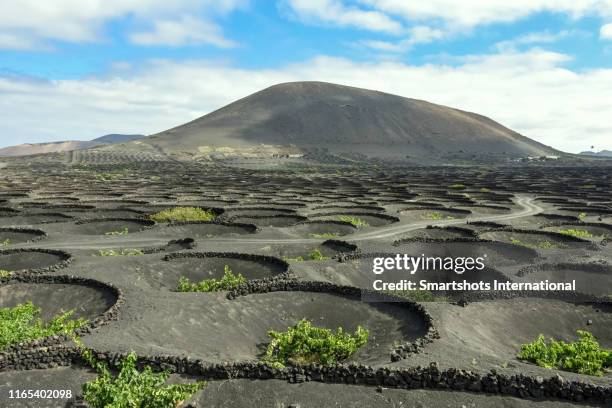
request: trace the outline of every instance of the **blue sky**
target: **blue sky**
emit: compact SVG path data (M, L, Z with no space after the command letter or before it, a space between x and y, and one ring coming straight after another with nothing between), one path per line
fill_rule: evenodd
M19 143L74 139L89 139L108 133L154 133L192 119L274 83L297 80L321 80L380 90L482 113L534 139L567 151L612 149L612 11L612 0L556 0L476 1L432 0L425 2L406 0L216 0L57 0L42 2L34 0L0 1L3 11L0 17L0 147Z

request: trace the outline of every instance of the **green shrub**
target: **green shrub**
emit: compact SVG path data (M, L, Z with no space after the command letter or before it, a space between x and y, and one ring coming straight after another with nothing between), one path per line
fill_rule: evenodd
M584 374L599 376L604 374L606 369L612 368L612 350L602 349L592 334L588 331L578 330L579 341L571 343L567 343L550 339L547 344L543 335L539 335L534 342L522 345L518 358L529 361L546 368L552 368Z
M227 264L224 268L224 276L220 279L214 279L216 278L202 280L201 282L191 282L187 277L181 277L178 284L177 291L182 292L211 292L228 290L232 290L247 282L246 278L241 274L235 275Z
M130 232L129 231L127 227L125 227L121 230L106 232L105 235L112 236L117 236L126 235Z
M304 262L305 260L303 256L298 256L293 258L287 257L282 258L287 262Z
M549 241L545 240L546 241L538 241L535 245L536 248L541 249L552 249L565 248L566 246L567 245L553 243Z
M339 222L340 221L347 222L351 224L357 228L369 227L369 224L365 221L359 218L352 216L347 215L343 215L338 217Z
M358 325L354 334L346 333L339 327L335 333L328 329L313 326L311 321L303 318L294 326L283 332L269 331L268 334L271 339L267 349L264 361L276 367L283 367L288 363L299 364L318 363L327 365L343 360L354 354L356 350L366 344L369 336L369 331Z
M457 184L450 185L449 187L452 189L465 189L466 187L465 185L461 183L457 183Z
M5 239L4 241L0 241L0 247L5 246L11 245L10 244L10 239Z
M430 291L426 290L414 289L416 290L404 290L386 291L382 291L388 294L397 296L413 302L446 302L450 299L444 296L440 296L436 295Z
M324 256L319 249L313 249L308 255L309 259L314 260L326 260L330 258L325 256Z
M450 220L454 219L454 217L449 215L447 216L443 216L445 215L440 212L434 211L435 212L430 212L425 214L422 216L424 219L433 220L441 220L445 219Z
M541 241L536 242L538 243L533 244L522 241L511 236L510 240L512 244L532 249L555 249L566 248L566 245L551 242L547 240Z
M330 258L323 255L319 249L314 249L304 257L305 256L298 256L294 258L290 258L288 257L284 258L286 261L291 262L302 262L308 260L317 260L317 261L330 259Z
M330 239L335 238L340 236L340 233L336 232L331 232L327 233L323 233L319 234L313 233L309 234L310 237L318 239Z
M210 210L205 210L195 207L176 207L170 209L164 210L150 216L150 219L157 222L177 222L200 221L210 221L215 218L215 214Z
M587 217L587 214L584 212L580 212L582 213L578 214L578 218L581 220L582 220Z
M0 269L0 278L4 278L12 276L13 273L11 271Z
M74 320L70 319L75 311L69 311L54 317L50 322L45 324L40 317L41 309L33 305L30 301L11 308L0 308L0 351L10 345L54 335L59 334L70 334L76 329L87 323L86 319L78 319Z
M431 220L440 220L444 218L441 212L430 212L423 215L423 218Z
M185 400L205 386L206 382L199 382L188 384L179 384L165 385L166 381L170 375L169 371L154 373L151 367L147 365L141 372L136 368L137 356L133 351L120 363L120 372L114 377L106 363L98 361L94 356L92 351L84 348L80 340L74 338L75 342L85 360L98 374L97 378L82 385L83 398L95 408L176 408Z
M137 256L144 255L143 251L139 249L133 249L125 248L127 249L116 250L112 249L104 250L99 250L99 256Z
M112 181L117 180L123 176L123 174L119 173L95 173L94 176L96 180L101 181Z
M593 234L586 230L568 229L564 229L566 230L559 230L558 232L562 234L568 235L579 238L593 238Z

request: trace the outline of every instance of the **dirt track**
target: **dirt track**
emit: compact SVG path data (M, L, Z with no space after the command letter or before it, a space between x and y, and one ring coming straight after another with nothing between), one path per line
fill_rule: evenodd
M393 237L431 225L439 227L465 224L466 222L485 221L507 221L540 213L544 210L534 201L533 197L517 197L516 204L521 208L509 214L489 215L463 219L435 221L434 220L378 227L370 231L359 232L349 236L349 241L373 241ZM55 244L40 243L35 246L39 248L72 249L79 250L93 250L104 248L142 247L163 245L169 240L165 238L149 238L129 236L128 237L111 240L106 237L102 239L98 237L82 237L77 241L65 241ZM283 244L287 243L304 244L320 242L321 239L309 239L288 237L283 239L263 238L236 238L228 239L211 237L208 241L216 243L223 243L246 244L252 243L263 244Z

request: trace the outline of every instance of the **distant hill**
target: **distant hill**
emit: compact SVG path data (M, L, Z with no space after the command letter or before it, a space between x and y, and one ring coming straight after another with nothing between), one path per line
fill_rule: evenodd
M561 152L519 134L484 116L420 100L406 98L381 92L321 82L293 82L276 85L255 93L188 123L143 139L141 143L169 153L178 152L204 153L214 151L232 152L246 149L255 152L269 146L290 146L297 149L325 148L335 152L352 152L370 155L440 157L452 152L464 152L468 154L501 154L518 157L553 155Z
M603 150L599 152L587 151L586 151L579 153L582 155L594 156L607 157L612 157L612 151L608 150Z
M36 154L59 152L77 150L82 150L100 146L136 140L145 137L144 135L132 135L110 134L95 139L91 141L63 141L44 143L28 144L24 144L0 148L0 156L22 156Z
M147 136L138 134L107 134L109 135L102 136L92 140L94 142L108 144L122 143L140 139L141 139Z

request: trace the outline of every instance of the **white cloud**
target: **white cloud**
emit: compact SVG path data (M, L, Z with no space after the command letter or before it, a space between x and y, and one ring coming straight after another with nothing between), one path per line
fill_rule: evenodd
M43 82L20 81L13 78L0 79L0 145L46 140L93 137L112 132L139 133L154 133L186 122L267 86L280 82L300 80L320 80L373 89L447 105L483 114L538 141L567 151L578 152L593 145L598 149L612 149L612 109L609 102L612 98L612 69L604 69L576 72L563 67L569 56L538 49L522 52L513 51L461 58L458 65L429 65L416 66L395 62L364 63L324 56L274 69L248 70L206 61L152 62L136 71L124 65L111 77Z
M601 27L600 32L600 37L603 39L612 39L612 23L609 23Z
M555 33L552 33L548 31L528 33L512 39L499 42L494 46L500 50L512 50L519 46L538 44L547 44L554 43L568 37L577 36L587 36L592 35L587 32L576 30L563 30Z
M209 44L224 48L233 47L235 43L223 37L220 27L212 22L198 19L188 16L184 16L175 21L171 20L157 20L153 22L153 29L149 31L131 33L130 38L133 43L140 45L160 45L177 46L188 45Z
M431 28L427 26L418 26L410 28L408 38L395 42L376 40L366 40L359 42L368 47L387 52L403 52L408 50L414 46L419 44L428 43L445 37L446 33L441 30Z
M208 18L214 15L226 13L247 4L249 0L176 0L172 1L160 0L54 0L50 1L30 0L0 0L0 48L38 48L47 44L50 39L78 43L104 40L104 24L112 20L129 17L138 22L162 21L175 23L187 14L201 14Z
M0 49L19 50L44 48L43 45L34 38L25 34L21 34L10 32L0 32Z
M495 0L464 0L459 3L455 0L438 0L418 1L396 0L359 0L359 2L386 14L401 16L410 20L417 20L438 19L450 26L468 27L497 22L512 22L538 12L547 12L568 14L573 17L579 17L590 14L605 16L612 16L612 0Z
M596 15L602 17L612 16L612 0L486 0L464 0L458 5L456 0L437 0L419 1L397 0L278 0L297 18L308 23L325 23L341 27L352 26L373 31L402 35L409 34L408 38L399 41L377 40L360 41L363 45L383 51L392 52L402 52L419 43L429 42L459 34L464 34L479 25L495 23L507 23L516 21L536 13L545 12L569 15L573 18L578 18L588 15ZM508 42L501 42L499 47L533 43L544 43L556 41L564 36L573 35L574 31L556 33L536 33ZM420 39L414 28L423 30L424 39ZM605 25L602 29L602 39L608 29ZM405 29L412 24L414 29Z
M321 22L343 26L350 26L372 31L392 33L398 33L402 31L402 25L398 22L381 12L359 8L355 6L346 6L339 0L286 0L283 3L290 12L295 16L304 21L311 22Z
M551 43L567 37L572 33L568 30L564 30L557 33L543 32L535 32L526 34L515 39L514 42L520 44L546 43Z

